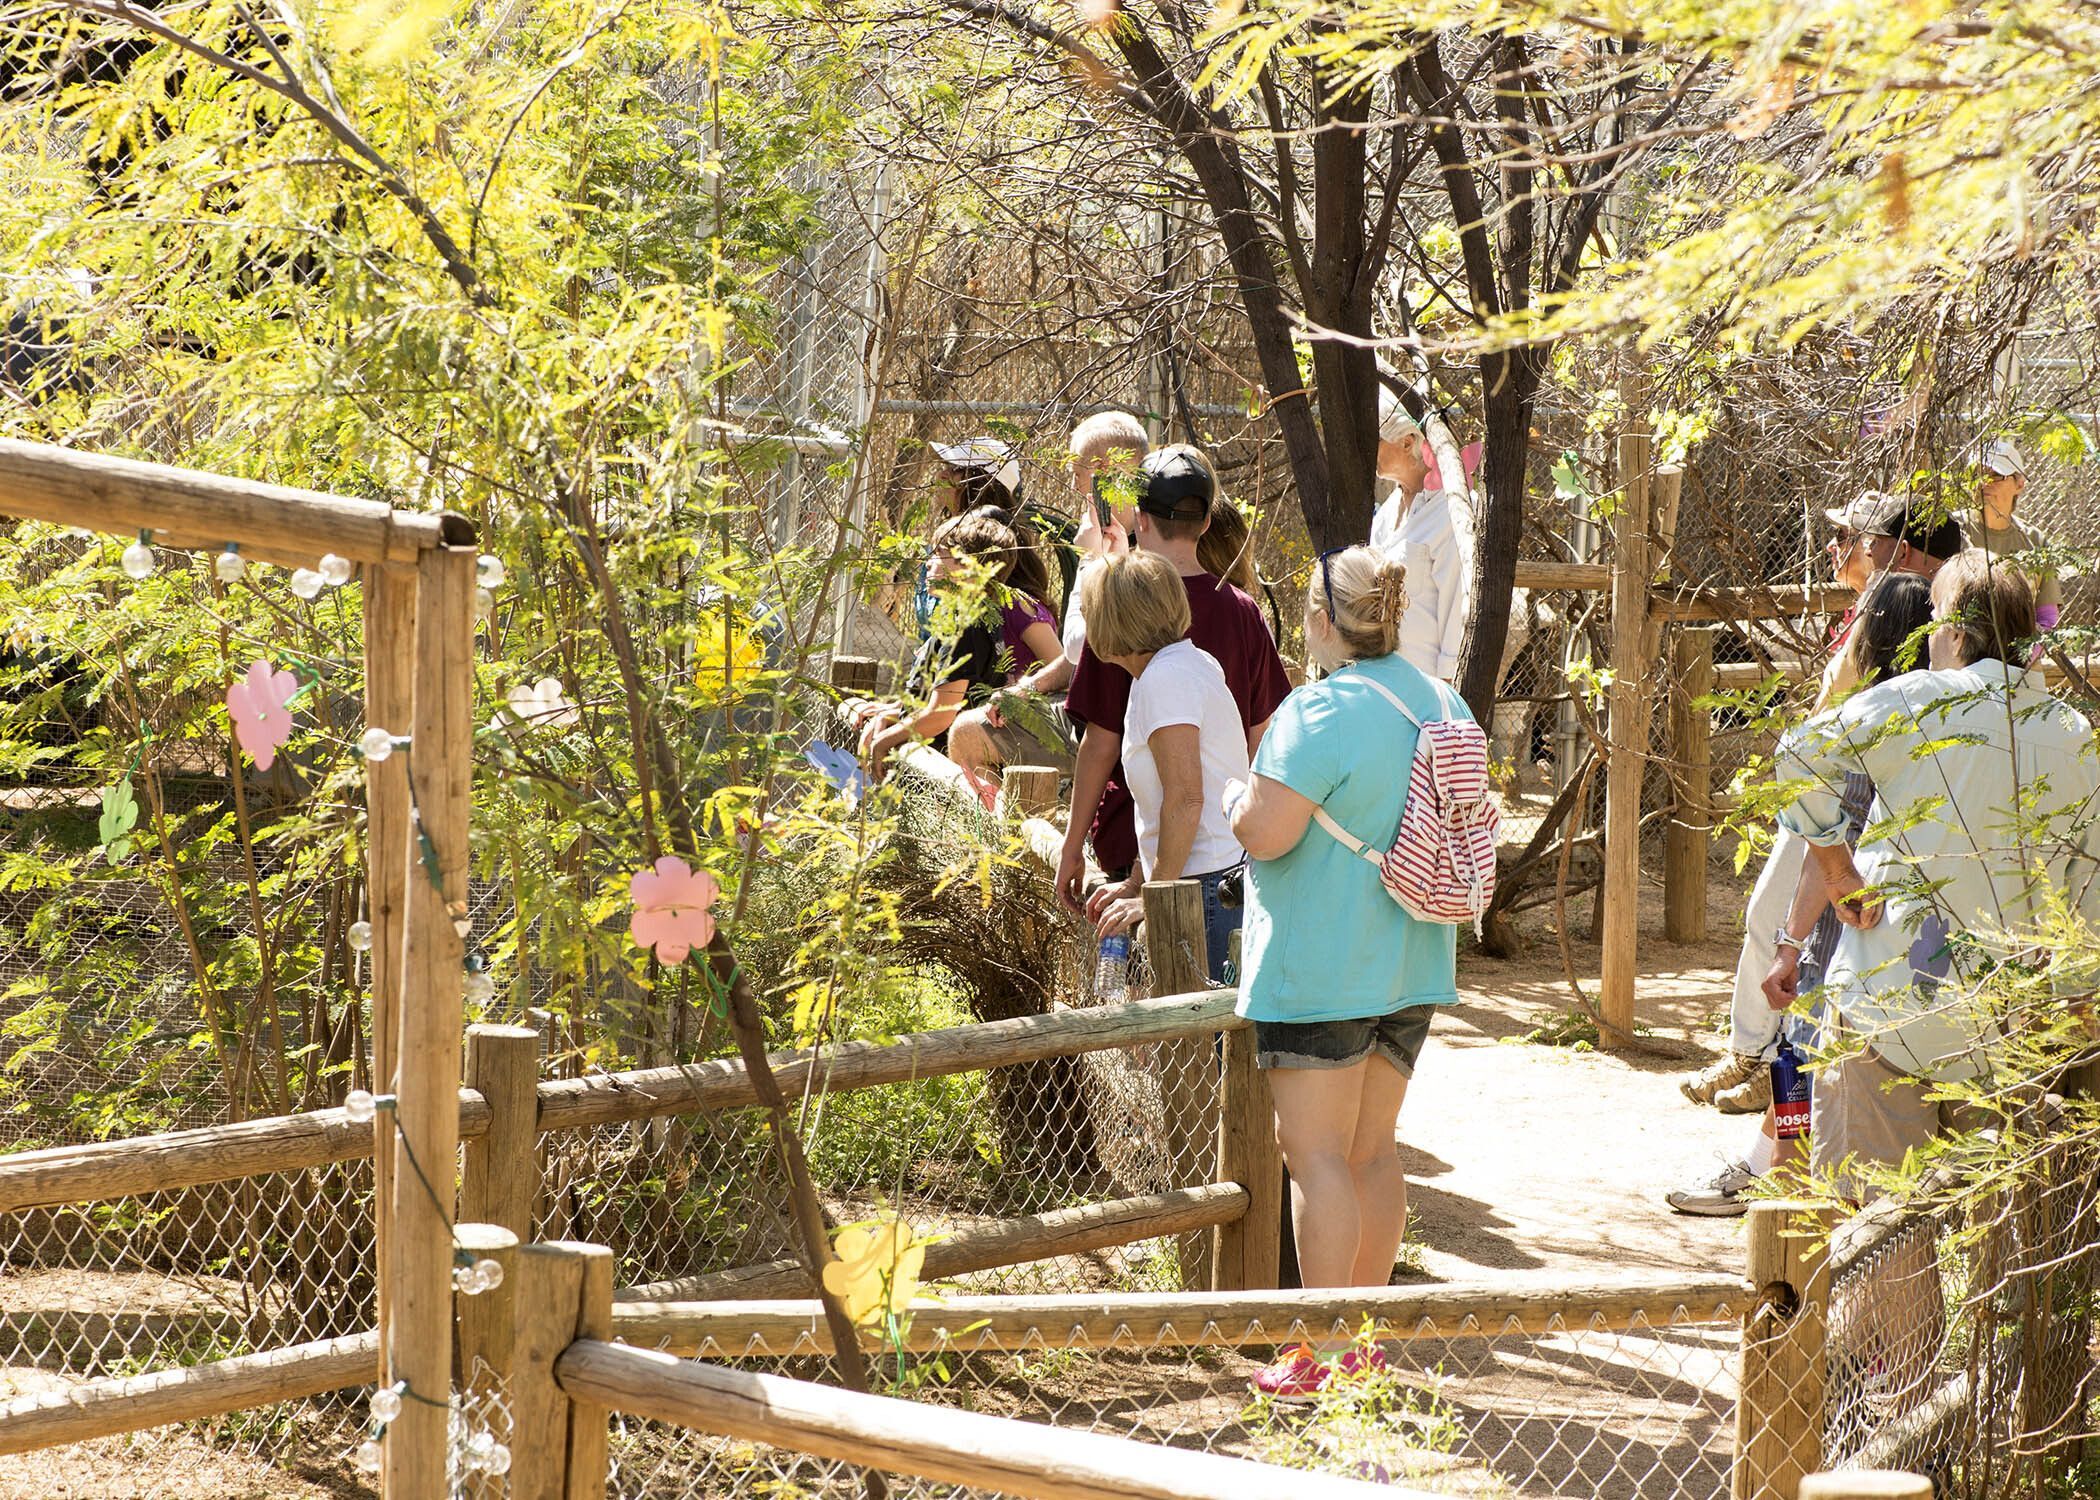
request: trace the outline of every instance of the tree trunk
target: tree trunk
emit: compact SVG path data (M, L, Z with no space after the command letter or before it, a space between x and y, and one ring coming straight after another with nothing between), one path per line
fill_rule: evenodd
M1530 424L1546 351L1530 347L1484 356L1483 505L1476 519L1471 620L1460 662L1458 688L1479 723L1490 724L1497 695L1501 659L1506 641L1523 520Z

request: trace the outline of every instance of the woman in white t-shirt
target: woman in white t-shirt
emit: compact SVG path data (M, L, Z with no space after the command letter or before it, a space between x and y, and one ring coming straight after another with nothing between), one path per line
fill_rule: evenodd
M1218 883L1244 861L1222 809L1225 786L1250 775L1245 726L1218 661L1186 639L1192 621L1186 588L1175 566L1158 554L1139 552L1103 559L1083 573L1079 586L1089 645L1096 656L1132 674L1121 752L1123 775L1134 804L1140 858L1127 881L1095 892L1087 911L1103 935L1129 929L1143 916L1142 889L1145 882L1197 878L1203 886L1208 973L1223 983L1231 933L1240 926L1240 910L1217 901Z

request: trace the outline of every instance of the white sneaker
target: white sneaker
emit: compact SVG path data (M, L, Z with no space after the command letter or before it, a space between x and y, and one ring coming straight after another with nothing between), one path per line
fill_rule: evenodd
M1693 1189L1670 1191L1665 1200L1673 1210L1684 1214L1702 1216L1737 1216L1746 1213L1748 1204L1742 1194L1759 1179L1746 1161L1726 1161L1721 1169L1709 1183Z

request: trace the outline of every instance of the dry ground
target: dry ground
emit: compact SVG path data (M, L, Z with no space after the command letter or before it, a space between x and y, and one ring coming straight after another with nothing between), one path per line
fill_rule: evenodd
M1668 1210L1662 1192L1712 1177L1719 1153L1741 1154L1755 1127L1686 1102L1675 1079L1724 1048L1713 1019L1726 1011L1747 888L1717 871L1709 901L1711 939L1700 945L1673 945L1662 937L1659 890L1643 891L1637 1021L1678 1057L1605 1053L1516 1041L1573 1005L1551 928L1533 917L1522 957L1500 962L1472 955L1460 965L1461 1003L1439 1015L1402 1113L1400 1132L1425 1269L1436 1280L1470 1280L1507 1270L1651 1268L1666 1272L1729 1271L1740 1267L1739 1220L1686 1218ZM1593 995L1600 958L1595 944L1575 943L1576 972Z

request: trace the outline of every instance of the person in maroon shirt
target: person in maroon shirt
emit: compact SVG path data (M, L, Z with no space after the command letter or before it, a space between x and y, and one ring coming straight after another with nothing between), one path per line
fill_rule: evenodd
M1187 591L1192 620L1188 639L1219 661L1246 728L1250 758L1272 714L1291 689L1288 677L1258 606L1244 593L1202 570L1196 546L1207 527L1217 485L1209 464L1193 446L1175 445L1154 451L1140 466L1137 505L1116 515L1141 550L1158 553L1174 564ZM1111 879L1124 878L1137 855L1133 808L1121 778L1121 742L1132 679L1127 672L1083 648L1068 694L1067 711L1085 725L1074 774L1070 817L1057 876L1059 897L1074 911L1084 911L1086 841L1091 831L1096 860Z

